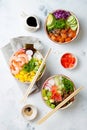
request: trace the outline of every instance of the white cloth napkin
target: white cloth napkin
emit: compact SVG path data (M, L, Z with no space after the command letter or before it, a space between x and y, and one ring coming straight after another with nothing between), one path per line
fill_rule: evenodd
M25 44L33 44L35 49L39 50L43 49L43 47L40 41L36 38L29 36L23 36L19 37L11 39L11 41L6 45L2 48L1 49L5 59L8 65L9 61L9 60L13 53L17 51L18 49L23 48ZM29 85L30 84L22 83L19 81L15 79L15 80L22 91L24 93L28 87ZM31 93L36 92L40 91L39 90L39 87L35 84L31 91Z

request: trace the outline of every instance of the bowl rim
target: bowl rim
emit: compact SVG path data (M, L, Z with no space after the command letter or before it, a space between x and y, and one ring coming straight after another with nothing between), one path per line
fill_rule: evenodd
M26 84L30 84L32 82L21 82L19 79L15 78L15 77L12 73L10 68L10 64L9 67L9 68L12 75L16 80L22 83ZM46 70L46 62L44 66L44 71L43 72L39 78L37 78L37 81L39 81L43 76ZM25 49L23 48L18 49L16 52L13 53L9 59L10 62L10 58L13 56L14 56L15 53L21 49ZM44 58L41 52L37 50L35 51L38 52L42 57L43 58Z
M53 42L60 45L63 45L71 43L72 41L76 39L79 33L80 29L79 21L77 16L71 11L63 9L57 9L51 12L53 14L55 11L62 10L70 12L75 18L77 22L78 26L76 31L76 35L73 39L68 42L63 42L65 43L59 42L54 41L56 40L52 40L48 34L47 28L46 25L48 16L48 14L46 19L45 22L45 31L49 39ZM49 14L50 14L50 13L49 12Z
M56 76L63 76L70 80L70 82L71 80L74 86L74 92L76 89L76 87L73 81L67 76L63 74L56 74L52 76L51 76L46 79L42 85L41 91L41 95L44 102L48 107L52 109L49 105L48 106L43 98L42 94L42 90L45 83L46 82L50 79ZM65 106L60 108L61 110L62 108L62 110L67 108L75 101L75 97L74 95L74 100L70 102L70 103Z
M71 52L67 52L63 53L60 57L60 63L63 68L69 70L75 69L78 63L78 59L76 55ZM63 66L61 61L63 56L67 54L71 54L75 59L76 60L74 65L72 65L74 66L70 68L66 68Z

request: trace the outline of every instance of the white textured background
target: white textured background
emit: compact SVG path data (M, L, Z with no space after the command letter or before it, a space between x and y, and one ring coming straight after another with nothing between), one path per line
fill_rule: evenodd
M33 104L37 106L39 115L35 121L30 123L24 120L21 115L21 109L24 104L20 104L20 100L23 96L14 79L10 73L9 69L7 65L1 52L0 53L0 130L53 130L51 129L58 130L86 130L87 128L87 74L87 18L86 14L87 10L87 0L81 0L83 1L77 0L0 0L0 48L1 48L9 42L11 38L21 36L33 36L39 38L44 44L44 49L47 48L51 47L54 49L52 54L49 57L47 63L47 74L49 71L49 75L58 74L62 73L70 77L74 82L77 88L81 86L85 87L83 91L78 95L75 101L68 109L61 111L61 110L56 113L44 123L42 125L38 126L36 124L37 119L38 119L43 116L46 112L50 110L43 102L41 98L41 94L40 93L30 96L30 97L27 101L27 103L29 103ZM57 45L50 41L47 37L44 30L44 24L47 14L51 11L55 10L56 9L66 9L71 11L75 13L79 20L80 24L80 32L76 40L69 44L65 45ZM32 14L31 13L36 15L40 18L41 22L41 29L35 33L31 33L25 30L23 24L23 19L21 15L23 11L28 14ZM59 58L62 53L66 52L67 51L71 52L77 55L79 61L78 65L76 69L71 71L68 71L64 69L60 66ZM54 53L57 52L59 53Z

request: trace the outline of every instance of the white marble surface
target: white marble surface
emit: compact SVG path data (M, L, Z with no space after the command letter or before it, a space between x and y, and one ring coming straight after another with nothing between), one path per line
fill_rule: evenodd
M60 110L57 112L50 118L44 123L40 126L36 125L37 120L50 110L44 103L42 100L40 92L29 97L25 104L28 103L35 105L38 109L38 117L32 122L28 122L24 120L21 114L21 108L25 105L20 103L20 101L23 95L16 83L14 79L10 73L9 69L1 52L0 50L0 130L52 130L50 129L59 130L86 130L87 128L87 77L87 24L87 18L86 14L87 10L87 0L78 1L74 0L50 0L52 1L46 0L0 0L0 48L1 48L9 42L11 38L21 36L33 36L39 38L44 44L44 50L50 47L52 47L54 50L49 57L47 63L47 75L59 74L61 73L66 75L70 77L74 82L77 88L81 86L84 86L84 90L80 92L80 93L76 98L75 102L68 108L65 110ZM74 12L78 17L80 24L80 32L77 39L71 43L66 45L57 45L50 41L47 37L44 30L44 24L47 14L51 11L56 9L66 9ZM23 10L25 13L32 14L30 13L37 15L40 19L42 24L40 30L34 33L31 33L24 29L23 24L23 18L20 16ZM59 62L59 58L61 54L66 51L73 52L78 58L79 62L77 67L75 70L69 71L62 68ZM59 53L54 53L57 52Z

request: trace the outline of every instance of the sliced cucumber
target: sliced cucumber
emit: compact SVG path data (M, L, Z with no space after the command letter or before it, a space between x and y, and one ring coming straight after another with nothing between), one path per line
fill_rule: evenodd
M75 18L72 14L67 20L67 22L72 22L70 21L75 20Z
M67 19L67 24L72 30L76 30L78 26L76 18L72 15Z
M73 30L76 30L78 26L78 25L74 26L71 26L72 31Z
M56 87L57 86L59 86L60 82L59 84L60 81L58 76L57 75L54 79Z
M72 24L71 27L77 27L79 25L76 24Z
M73 19L71 22L67 22L70 24L77 24L77 21Z

